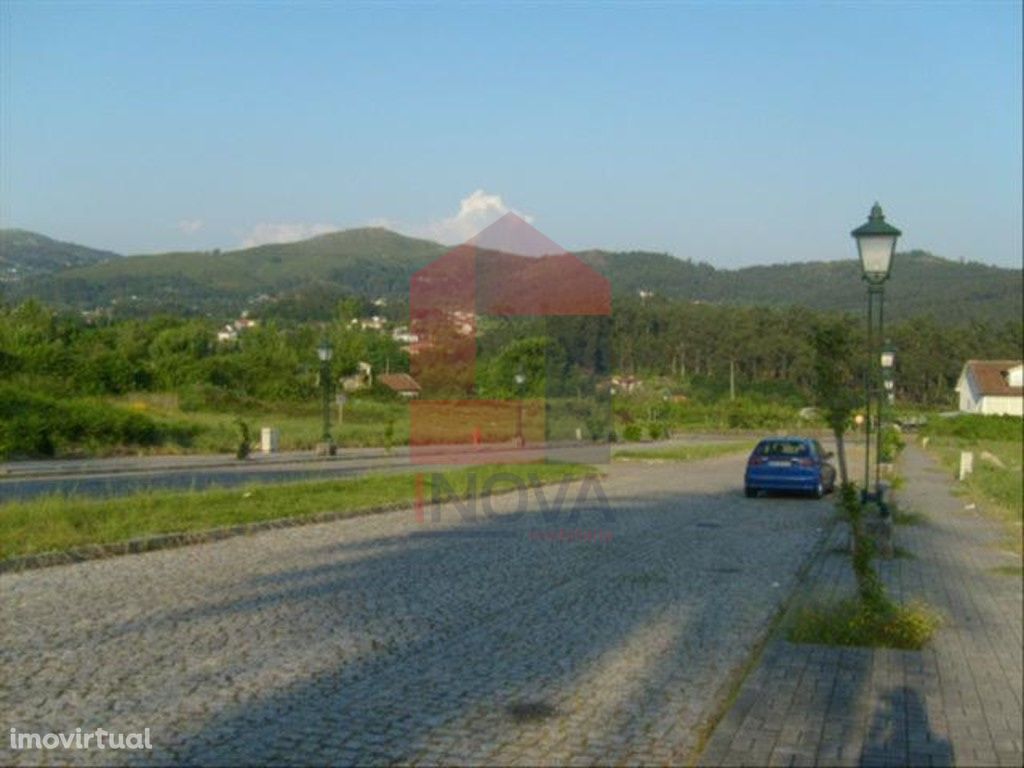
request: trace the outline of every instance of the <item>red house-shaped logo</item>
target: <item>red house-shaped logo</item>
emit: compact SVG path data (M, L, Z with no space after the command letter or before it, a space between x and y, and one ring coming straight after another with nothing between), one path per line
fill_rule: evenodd
M411 372L421 387L421 397L411 404L410 444L412 460L435 463L441 446L450 446L449 461L472 463L494 461L488 448L550 448L597 439L594 411L578 404L594 393L578 382L594 382L609 358L606 350L585 360L575 359L547 372L543 397L536 396L537 382L531 382L531 398L493 399L480 398L477 373L478 337L482 317L586 318L610 320L611 296L609 280L511 212L467 242L455 247L414 275L410 283L410 323L417 340L411 360ZM561 433L554 426L568 372L574 377L576 420L587 424L573 428L566 418L557 419ZM536 460L536 453L521 452L522 460ZM516 381L523 384L523 376L516 373Z

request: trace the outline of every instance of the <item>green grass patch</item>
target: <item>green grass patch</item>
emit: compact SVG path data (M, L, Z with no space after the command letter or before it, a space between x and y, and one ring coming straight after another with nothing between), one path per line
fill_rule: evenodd
M892 510L892 517L894 525L915 526L926 524L928 518L924 513L902 509L897 507Z
M66 550L91 544L110 544L150 535L193 532L228 526L278 519L307 517L326 512L358 515L375 509L413 504L416 498L416 472L342 479L181 492L151 491L110 499L52 496L0 505L0 560L31 554ZM539 464L491 465L438 472L457 495L464 498L482 494L488 476L498 473L519 478L527 484L542 484L597 474L597 469L585 465ZM511 490L513 484L506 478L495 491ZM425 477L423 493L430 498L430 474Z
M707 443L648 449L631 449L616 451L613 456L617 460L652 460L675 461L692 461L751 450L752 445L746 442L729 442L727 443Z
M883 606L872 609L854 598L820 605L805 606L795 611L788 628L787 638L792 642L844 646L881 647L909 650L919 650L928 642L940 622L937 615L921 603L902 605L886 602Z
M279 430L281 450L309 450L321 441L323 428L321 405L317 398L308 402L243 402L232 408L227 405L213 409L206 407L203 402L193 403L172 393L159 394L141 393L110 400L114 404L151 417L159 422L182 423L189 425L195 434L192 441L183 451L203 453L235 452L239 439L238 418L248 422L257 440L261 427L273 427ZM351 396L339 415L338 406L331 406L331 432L337 444L346 447L381 447L390 442L394 445L408 444L409 427L408 404L403 402L378 400L371 397ZM173 447L165 446L158 452L173 452ZM387 427L392 424L390 439Z
M1024 521L1024 473L1022 469L1021 419L1017 418L1012 423L1016 425L1016 439L1003 440L951 437L939 437L929 441L928 450L936 457L947 472L954 476L957 471L961 451L972 451L974 471L962 482L958 482L954 487L954 494L974 501L984 514L1004 524L1006 531L1006 546L1019 554L1022 550L1021 526ZM1008 428L1000 426L992 428L1000 431ZM977 417L987 419L1000 417Z
M1022 421L1020 417L1002 415L959 414L953 417L929 419L921 434L935 438L953 438L973 442L983 441L988 442L1021 442Z
M1003 566L998 566L991 569L994 574L1019 577L1024 576L1024 568L1020 565L1005 565Z

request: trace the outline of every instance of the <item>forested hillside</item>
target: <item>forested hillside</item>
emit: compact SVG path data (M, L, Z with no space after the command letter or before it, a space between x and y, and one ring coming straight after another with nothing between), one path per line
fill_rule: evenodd
M31 278L50 275L68 269L118 258L118 254L52 239L36 233L18 229L0 229L0 283L15 283Z
M34 297L55 305L79 309L116 308L120 316L147 316L155 313L226 314L269 302L289 304L291 316L314 318L344 296L405 298L411 275L447 250L445 246L378 228L364 228L328 234L295 243L267 245L234 251L188 252L114 258L112 254L61 244L24 232L7 230L1 242L18 241L19 263L27 278L6 284L6 298L11 301ZM636 296L640 290L683 301L731 305L796 306L825 310L863 312L864 292L856 260L766 265L727 271L662 253L586 251L577 255L610 279L615 296ZM887 313L894 319L928 315L946 324L1019 318L1024 310L1022 272L973 262L960 263L917 251L897 255L887 293ZM30 257L25 243L39 242L37 257ZM62 263L56 253L67 253Z

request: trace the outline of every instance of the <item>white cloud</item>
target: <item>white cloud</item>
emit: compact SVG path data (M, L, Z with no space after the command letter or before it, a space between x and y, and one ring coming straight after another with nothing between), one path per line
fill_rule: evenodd
M429 222L425 225L412 225L382 217L376 218L367 222L367 226L383 227L411 236L431 239L448 245L459 244L467 241L509 212L514 213L529 223L533 223L534 218L508 206L499 194L490 194L481 189L477 189L460 201L459 208L453 216Z
M197 218L192 219L182 219L177 222L176 227L179 231L187 235L191 235L197 233L204 225L204 220Z
M454 216L430 223L422 234L442 243L449 244L461 243L471 238L509 212L515 213L530 224L534 218L508 206L499 194L490 194L481 189L477 189L460 201L459 210Z
M245 248L274 243L287 243L306 239L339 230L336 225L320 223L275 223L263 222L254 226L242 242L242 247Z

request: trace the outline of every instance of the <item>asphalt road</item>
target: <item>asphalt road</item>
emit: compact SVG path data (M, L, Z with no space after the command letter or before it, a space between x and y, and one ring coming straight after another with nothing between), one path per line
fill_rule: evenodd
M98 728L125 733L150 728L154 750L144 753L83 750L50 753L12 750L0 739L1 763L142 763L541 764L681 763L689 758L704 724L794 584L798 571L822 539L832 502L782 497L746 499L741 492L742 455L688 463L613 463L600 486L578 483L482 501L475 508L429 507L420 523L412 509L273 531L200 545L0 576L0 729L46 733Z
M256 454L249 460L241 461L226 455L129 457L100 459L11 462L0 464L0 502L26 499L51 494L111 497L146 490L200 490L213 487L236 487L241 485L277 483L362 475L372 472L399 472L425 468L423 464L411 465L407 448L397 448L390 455L381 449L342 449L335 458L318 459L310 452L293 452L268 456ZM497 463L503 460L522 461L524 452L510 449L490 448L481 451L468 445L463 450ZM658 445L744 440L744 436L688 435ZM526 455L542 458L544 452L527 447Z

